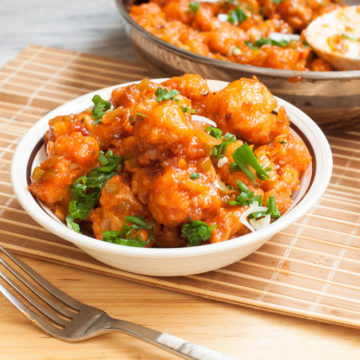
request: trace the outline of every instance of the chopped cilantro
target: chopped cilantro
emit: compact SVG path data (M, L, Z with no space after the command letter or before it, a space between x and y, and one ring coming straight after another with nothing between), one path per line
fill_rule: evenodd
M69 204L69 214L66 219L67 226L73 230L80 232L79 225L74 220L76 219L85 220L92 209L99 200L101 190L105 183L116 174L113 170L117 169L122 162L122 158L114 155L110 150L105 154L100 150L99 157L99 162L101 167L94 168L89 174L77 178L70 187L71 200Z
M181 106L181 108L184 113L188 113L192 114L196 113L196 110L195 109Z
M281 3L281 2L285 0L273 0L271 1L277 5Z
M212 234L212 230L217 227L214 225L210 226L202 221L191 221L191 220L182 226L181 233L182 237L187 239L188 243L188 246L195 246L200 245L201 242L204 242L210 239Z
M287 144L287 141L285 140L278 140L278 143L281 144Z
M245 174L252 182L256 182L256 177L254 173L250 170L249 166L251 166L255 171L260 180L264 180L269 177L266 171L262 167L258 161L252 150L249 145L245 143L234 151L232 155L236 165L235 164L231 170L233 171L235 170L234 166L238 169L242 170Z
M161 102L167 100L173 100L177 101L179 100L174 97L179 94L179 91L175 90L177 89L174 89L170 91L168 89L160 87L158 87L155 93L157 102Z
M141 216L126 216L124 222L120 231L112 231L108 230L103 232L103 241L104 241L121 245L137 247L144 247L153 239L154 235L153 231L154 223L149 223ZM142 229L146 230L150 230L150 234L149 238L144 242L140 235L136 235L136 231Z
M248 17L244 11L238 7L235 9L230 11L228 17L228 21L233 25L237 25L241 23L247 19Z
M193 172L190 173L190 178L193 179L197 179L201 177L201 174Z
M101 119L102 117L106 112L106 111L110 109L111 105L111 103L106 101L103 99L98 95L94 95L93 99L92 97L92 102L94 103L94 107L92 112L92 116L95 121L92 123L96 124L101 123Z
M72 216L68 215L66 218L66 222L68 227L73 230L77 232L80 232L80 227L78 223L74 222L74 218L73 220Z
M196 1L193 1L189 3L189 12L193 12L191 13L196 14L200 7L200 3Z

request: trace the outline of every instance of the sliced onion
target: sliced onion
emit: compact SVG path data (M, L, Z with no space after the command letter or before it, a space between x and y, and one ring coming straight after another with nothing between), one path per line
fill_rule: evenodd
M217 179L214 182L214 186L218 189L223 193L228 194L232 192L232 190L227 187L221 180Z
M229 162L228 158L226 156L222 157L222 158L218 160L217 166L220 168L222 167Z
M250 231L255 232L255 230L249 223L247 219L248 216L253 213L258 212L265 212L269 209L267 207L255 205L250 205L248 209L242 214L240 218L240 222L247 227Z
M213 127L217 127L217 124L213 121L203 116L197 115L191 115L192 120L196 122L198 122L202 124L206 124L211 126Z
M255 218L249 219L250 226L251 225L255 231L259 230L269 225L271 221L271 216L272 215L268 214L263 217L259 219L253 219Z
M223 13L219 13L217 16L217 19L222 22L227 22L228 20L228 14Z
M273 40L278 41L283 41L281 40L290 41L296 41L300 40L300 35L294 34L286 34L274 32L272 33L270 33L268 37Z

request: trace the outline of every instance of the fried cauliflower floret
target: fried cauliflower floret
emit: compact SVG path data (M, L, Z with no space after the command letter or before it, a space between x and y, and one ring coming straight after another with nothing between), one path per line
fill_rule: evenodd
M214 120L223 131L232 133L241 139L254 144L264 144L269 142L279 133L287 131L288 121L286 115L281 117L272 112L277 108L277 102L275 98L267 88L256 79L243 78L231 83L225 88L209 98L207 104L208 108L207 112L207 116Z
M69 134L61 135L56 139L52 146L52 150L51 154L39 167L35 168L32 178L33 182L28 188L37 198L41 200L53 210L57 204L67 204L70 198L69 188L73 181L86 173L96 166L99 152L99 146L95 138L88 136L84 136L79 132L74 132Z
M311 156L306 146L302 140L297 136L293 135L289 133L290 134L281 134L275 138L271 145L271 158L273 162L283 167L286 165L290 165L290 166L298 171L300 178L308 167L311 161Z
M232 208L221 208L219 215L209 221L209 225L216 225L212 232L212 235L210 239L210 243L214 243L228 240L230 238L235 235L239 234L239 232L245 233L249 232L240 221L241 214L248 208L244 207L234 207Z
M270 167L272 170L268 173L270 178L261 182L261 186L265 193L264 197L265 203L270 196L274 196L276 201L277 206L281 214L287 211L290 207L292 203L291 194L298 189L300 179L311 162L311 157L305 145L301 139L291 134L281 134L275 138L271 144L262 146L255 150L255 154L263 167Z
M135 194L142 204L147 204L150 192L153 187L153 183L157 174L158 170L150 167L145 167L141 168L137 168L134 172L132 178L131 184L131 188L134 194Z
M174 100L167 100L154 105L149 112L145 110L145 117L143 117L136 122L134 135L140 151L144 154L139 160L142 164L148 164L154 161L162 160L174 154L185 154L190 158L198 158L205 155L204 146L195 135L195 131L192 124L189 114L185 114L179 105Z
M207 217L217 214L221 205L221 197L218 190L213 183L209 182L206 175L203 174L200 178L195 179L191 179L189 171L167 167L161 175L154 182L152 191L150 193L148 207L153 217L158 223L169 226L176 226L188 221L189 217L193 220L201 220Z
M198 114L202 112L206 98L210 92L208 85L206 80L199 75L190 74L186 74L179 77L174 77L162 83L162 85L174 89L178 90L182 95L191 100L192 106L196 109Z
M146 215L146 211L140 202L136 198L132 192L128 184L124 182L124 181L120 175L114 175L111 179L106 182L101 191L100 201L99 199L100 206L89 213L89 219L92 223L93 232L96 238L102 239L104 231L110 230L111 231L119 231L123 224L126 216L141 216ZM149 234L144 229L145 233L143 234L146 241Z

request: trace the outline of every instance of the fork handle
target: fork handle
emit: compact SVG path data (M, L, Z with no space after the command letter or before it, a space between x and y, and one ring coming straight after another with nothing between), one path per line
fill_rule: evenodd
M165 349L169 348L174 352L179 355L189 359L204 360L234 360L234 359L208 348L204 347L200 345L191 343L183 339L170 334L165 333L161 333L159 337L156 339L156 343L160 345Z
M210 349L187 341L183 339L170 334L159 332L149 328L122 320L113 319L108 330L120 330L130 335L142 340L150 343L175 354L185 359L196 360L235 360L235 359Z

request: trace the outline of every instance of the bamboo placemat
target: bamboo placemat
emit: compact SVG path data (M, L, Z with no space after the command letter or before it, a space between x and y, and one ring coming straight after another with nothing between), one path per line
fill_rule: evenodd
M32 220L22 209L13 195L10 179L10 165L13 152L17 144L29 127L48 111L77 96L102 87L150 76L139 64L39 46L29 46L0 71L0 244L14 251L66 265L192 294L202 297L299 317L360 328L360 132L353 131L337 135L328 136L334 156L334 170L330 185L318 204L301 219L268 242L260 249L245 259L225 268L199 275L173 278L160 278L138 275L110 268L94 260L69 243L49 233Z

